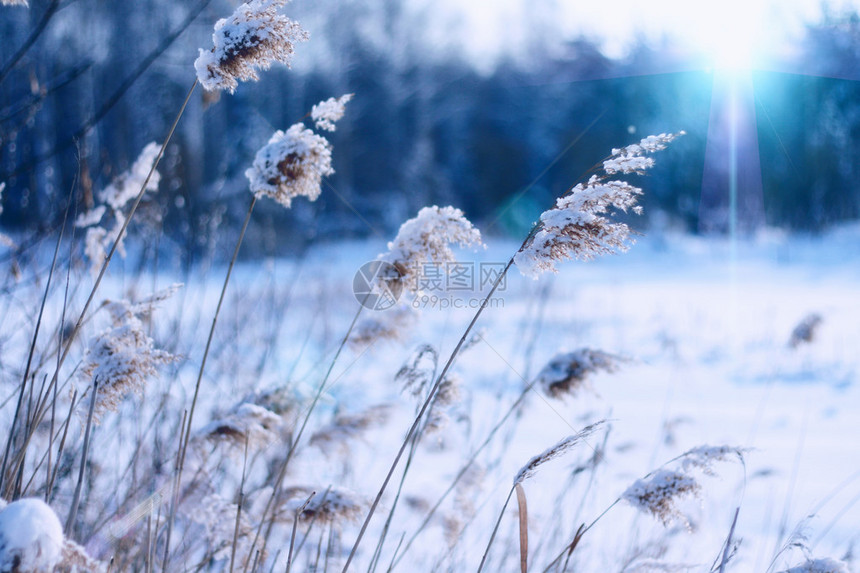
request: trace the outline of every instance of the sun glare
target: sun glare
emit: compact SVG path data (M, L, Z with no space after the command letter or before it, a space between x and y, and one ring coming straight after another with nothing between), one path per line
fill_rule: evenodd
M760 41L763 37L763 27L766 21L765 13L760 3L738 0L729 0L712 7L700 15L700 25L691 30L688 39L704 53L709 66L717 70L730 71L744 71L753 68L757 62L757 56Z

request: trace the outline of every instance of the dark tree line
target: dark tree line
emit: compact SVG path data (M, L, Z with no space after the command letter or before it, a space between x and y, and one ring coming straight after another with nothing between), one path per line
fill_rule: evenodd
M234 95L215 96L197 91L163 162L161 192L147 200L142 219L159 237L199 253L216 248L222 236L228 244L248 201L244 171L274 129L286 129L322 99L350 92L357 94L332 139L335 171L316 204L298 200L290 212L262 203L247 252L279 252L313 238L388 234L424 204L454 204L491 231L522 233L543 209L611 150L651 133L684 129L689 133L663 158L647 181L646 212L692 231L703 229L701 197L711 117L713 75L668 46L638 45L625 60L609 60L585 38L565 42L534 32L515 57L502 58L489 70L472 65L455 50L436 48L422 32L423 14L406 10L400 0L296 2L289 12L312 32L311 42L297 47L294 70L272 69L257 84L243 84ZM47 229L56 224L70 196L79 211L91 204L95 192L130 165L148 142L162 139L194 78L192 64L198 48L209 45L212 23L234 6L225 0L109 2L102 0L33 0L29 9L2 7L0 28L0 182L5 182L2 222L7 229ZM860 89L857 85L860 27L856 16L833 16L808 30L798 57L752 75L765 224L811 231L860 216L859 168Z

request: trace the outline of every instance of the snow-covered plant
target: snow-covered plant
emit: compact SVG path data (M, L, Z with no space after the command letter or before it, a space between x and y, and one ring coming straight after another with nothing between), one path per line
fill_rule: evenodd
M712 468L715 463L729 461L737 459L743 466L745 462L744 455L747 450L734 446L723 445L721 446L711 446L703 445L691 449L680 456L680 462L684 471L688 471L695 468L701 471L707 475L715 475Z
M325 138L315 134L301 123L293 124L286 132L279 130L274 133L267 144L257 152L251 168L247 169L245 173L250 183L250 191L258 196L268 196L287 208L291 206L292 199L299 196L305 196L311 201L315 201L321 191L321 178L334 173L331 163L331 145Z
M160 150L160 145L155 142L151 142L145 146L141 153L129 170L118 177L109 185L98 194L100 201L116 211L122 209L128 202L136 197L147 178ZM160 174L155 170L146 185L146 191L156 191L160 182Z
M62 558L59 567L60 571L70 571L74 573L100 573L106 569L104 564L90 556L85 549L67 537L64 541L62 549Z
M598 350L582 348L577 350L558 354L551 359L537 375L535 384L539 386L547 395L557 398L568 394L573 395L586 384L588 376L599 371L614 372L617 368L620 358L611 354Z
M213 493L205 496L198 502L194 504L188 516L192 521L201 525L205 528L205 535L212 558L217 559L229 558L232 549L234 536L243 554L247 554L247 546L254 530L249 521L246 512L239 512L237 504L232 503L218 494Z
M241 403L226 415L209 423L199 430L198 436L210 442L225 444L240 449L244 449L246 442L249 449L257 450L266 446L277 438L277 428L281 423L281 417L275 413L261 406L250 403Z
M295 43L308 40L309 35L298 23L279 13L278 9L287 4L288 0L253 0L240 5L229 18L220 19L214 26L213 47L208 51L201 49L194 64L198 79L206 90L227 90L233 94L240 81L260 79L257 70L267 70L273 62L280 62L289 67Z
M0 573L51 573L60 562L62 558L64 539L62 526L56 514L43 500L35 498L25 498L9 503L0 512Z
M97 276L113 243L117 242L117 251L121 257L125 257L124 238L120 233L126 220L122 210L129 202L137 197L146 182L145 191L157 191L160 180L160 175L157 170L153 172L147 183L147 178L159 154L160 146L154 141L146 146L129 170L123 173L97 195L100 203L91 210L80 215L75 222L75 227L87 229L85 241L85 254L90 263L90 270L93 276ZM110 230L100 224L109 207L113 222Z
M392 280L398 280L403 287L412 292L420 292L422 273L426 265L432 265L446 272L449 265L456 262L456 258L449 245L456 244L462 247L477 247L483 245L480 232L466 218L461 210L451 206L443 207L434 206L422 208L415 217L402 224L395 239L388 244L388 252L380 255L379 259L393 265L401 275Z
M426 387L433 382L438 362L438 353L432 345L422 343L412 354L408 360L395 375L395 382L400 383L403 391L407 391L414 396L419 396L423 394Z
M609 180L609 176L617 174L641 173L653 166L653 159L644 155L659 150L685 132L674 134L663 134L642 139L639 143L624 148L612 150L612 155L603 164L603 175L594 175L585 183L578 184L567 194L557 200L555 207L541 214L539 228L513 258L521 274L535 279L545 271L557 272L556 263L569 259L589 260L598 256L626 251L630 242L630 229L625 223L615 222L604 216L612 209L624 211L631 209L638 214L642 209L636 205L641 189L623 181Z
M513 481L515 485L521 483L534 475L540 466L552 460L562 456L579 444L584 442L600 428L604 425L605 420L601 420L584 428L578 432L563 439L553 446L541 453L531 458L516 474Z
M289 127L286 132L279 130L273 134L267 144L257 152L251 168L246 170L245 175L249 179L250 189L257 197L267 196L282 204L285 208L290 208L292 199L298 196L305 196L311 201L315 201L321 191L321 178L334 173L331 163L331 145L327 139L306 128L304 124L300 122ZM332 98L314 106L311 115L318 129L335 130L334 122L344 116L346 103L352 98L352 93L336 98Z
M332 447L337 446L347 449L349 440L359 438L367 429L384 424L388 420L389 407L385 405L378 405L354 414L341 414L335 417L333 421L314 432L310 439L309 443L325 451L329 451Z
M410 305L401 305L386 312L376 312L373 316L366 318L359 322L350 334L348 341L349 346L355 350L359 350L374 342L386 340L393 341L401 339L404 335L416 322L418 314Z
M343 117L345 113L345 105L353 98L354 94L346 94L338 98L330 98L313 106L311 113L311 117L314 122L316 128L332 132L336 130L335 122Z
M809 559L802 564L783 571L780 573L850 573L847 563L831 558L819 558L817 559Z
M28 1L26 0L2 0L2 4L5 5L9 5L13 6L18 5L28 7Z
M450 373L441 381L427 415L427 419L425 423L425 431L429 433L435 432L440 430L447 424L449 417L448 410L460 400L461 394L461 381L459 377Z
M655 472L645 478L637 480L623 493L622 498L639 510L649 513L660 520L664 525L668 525L676 518L683 518L683 515L677 507L676 500L680 498L699 494L701 486L695 478L684 472L675 470L663 469Z
M658 518L664 525L668 525L677 518L689 523L678 508L676 503L679 498L698 495L702 487L695 475L691 475L691 470L698 470L709 476L715 475L712 467L715 462L721 462L736 458L744 465L744 449L732 446L698 446L673 459L679 467L675 469L661 468L638 480L625 490L621 498L637 509Z
M308 501L308 495L312 491L308 488L292 488L292 494L299 494L288 502L287 508L294 512L304 507L298 515L300 521L305 522L314 520L318 523L336 525L343 521L354 521L358 519L364 510L366 503L353 492L344 488L336 487L317 490Z
M173 362L179 359L167 351L155 348L153 340L146 333L142 318L150 314L156 305L170 296L178 289L180 285L175 285L135 304L125 301L107 301L102 305L112 317L112 326L96 336L90 346L79 374L87 380L98 379L98 394L94 410L94 418L97 422L106 411L116 411L124 398L133 393L140 395L148 378L157 375L159 366Z

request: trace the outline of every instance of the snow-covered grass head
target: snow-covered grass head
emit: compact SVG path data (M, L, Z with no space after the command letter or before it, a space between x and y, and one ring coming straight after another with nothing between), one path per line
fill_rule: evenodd
M404 287L413 292L420 291L420 279L425 265L434 265L446 270L448 264L456 262L456 258L449 245L457 244L461 247L477 247L483 245L480 233L464 215L461 210L451 206L443 207L434 206L422 208L415 217L402 224L395 239L388 244L389 251L379 258L393 265L401 275L397 278Z
M294 197L304 196L313 202L320 195L322 177L333 174L332 161L332 147L328 140L308 129L300 122L291 126L286 132L279 130L272 135L268 143L257 152L251 168L246 170L245 175L249 180L251 192L258 196L268 196L289 209ZM318 130L335 131L335 122L343 117L346 103L352 98L352 93L336 98L331 98L314 106L311 115Z
M286 132L278 130L271 137L267 145L258 151L251 168L245 171L250 183L250 190L258 196L268 196L287 208L291 206L292 199L303 195L313 202L321 193L321 178L334 173L331 163L331 144L324 138L315 134L300 123L292 125Z
M166 351L156 348L141 319L151 313L155 306L172 295L181 285L174 285L136 304L125 301L106 301L103 305L112 317L112 326L98 335L91 344L79 374L88 381L98 379L98 394L93 417L97 422L105 412L117 410L121 402L130 394L141 394L148 378L157 375L159 366L176 361L177 357Z
M239 6L229 18L219 20L215 25L213 36L213 47L208 51L201 49L194 64L200 83L208 90L227 90L234 93L239 81L259 80L258 69L268 69L273 62L281 62L289 67L294 48L294 43L307 40L310 36L298 23L279 13L278 9L286 4L288 0L252 0Z
M556 272L556 263L570 259L589 260L602 255L623 252L629 248L631 231L625 223L612 221L606 215L613 210L641 212L641 207L636 205L641 189L624 181L608 180L610 175L623 174L640 174L654 165L654 160L645 155L662 149L684 132L646 137L638 143L619 149L613 149L612 154L603 164L604 174L592 176L586 183L577 184L564 196L558 199L555 207L542 213L537 231L515 256L515 263L523 275L534 278L546 271Z

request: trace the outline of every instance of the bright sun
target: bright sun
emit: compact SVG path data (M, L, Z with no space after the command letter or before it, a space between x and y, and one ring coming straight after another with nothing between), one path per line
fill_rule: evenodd
M688 36L688 40L705 53L710 65L717 69L732 71L741 71L749 69L754 66L759 42L765 20L761 5L754 2L745 2L738 0L730 0L702 11L701 15L702 19L695 36Z

